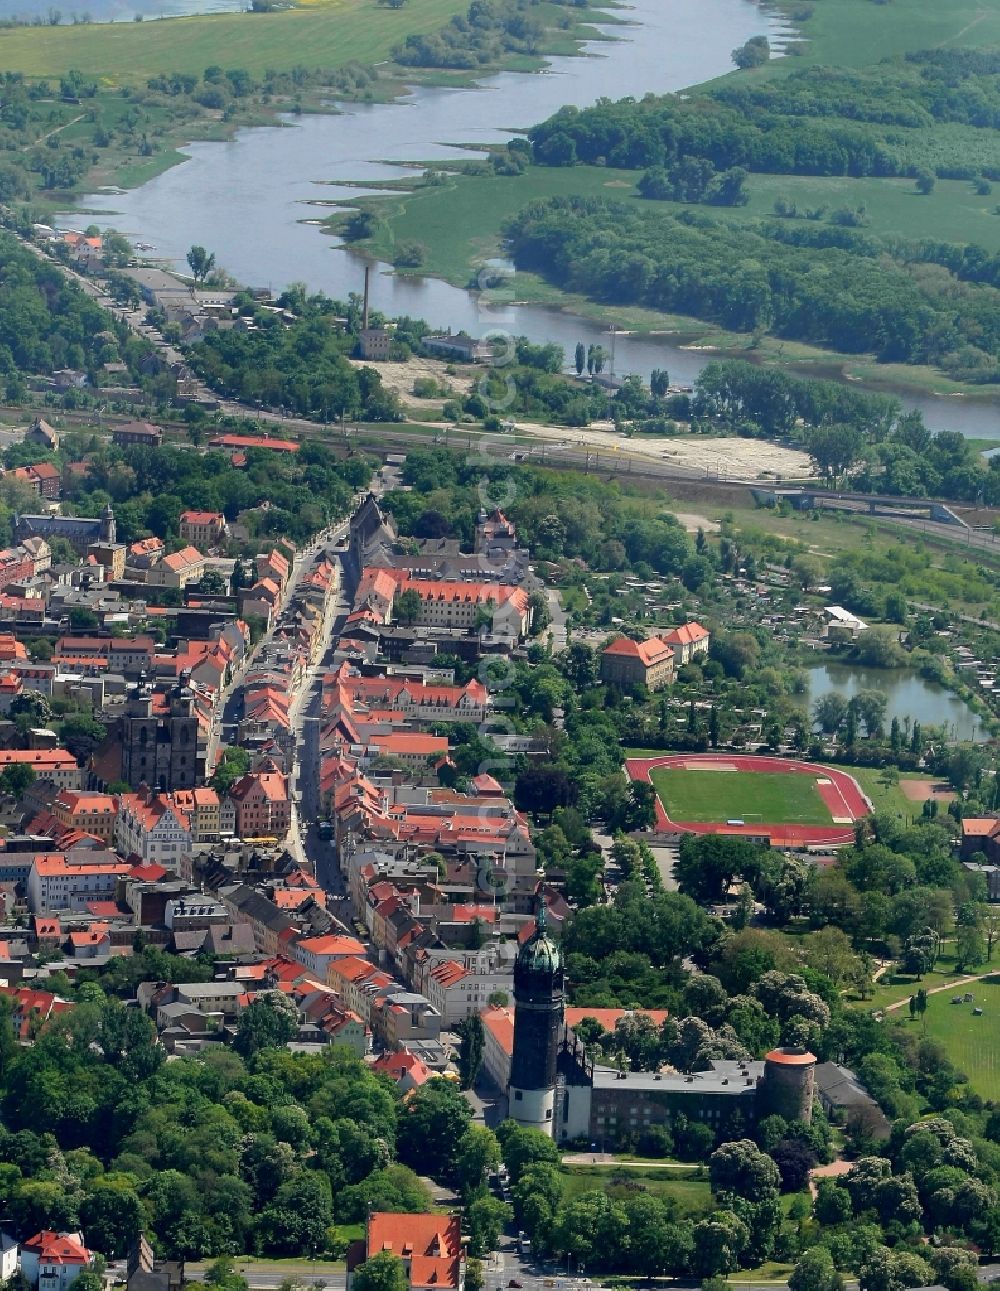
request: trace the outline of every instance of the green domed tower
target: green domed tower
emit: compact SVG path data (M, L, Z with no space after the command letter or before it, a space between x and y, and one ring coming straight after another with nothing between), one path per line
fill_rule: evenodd
M514 967L514 990L515 1012L508 1115L520 1125L554 1135L557 1056L563 1019L564 993L563 953L548 933L544 901L539 910L536 930L520 949Z

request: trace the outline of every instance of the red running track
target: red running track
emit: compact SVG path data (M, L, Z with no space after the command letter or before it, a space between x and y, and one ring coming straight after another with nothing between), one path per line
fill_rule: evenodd
M731 767L738 771L801 774L830 781L830 785L816 785L832 815L848 817L854 822L872 812L872 806L853 777L842 771L804 761L756 755L700 754L676 754L647 758L626 759L626 772L632 780L650 782L650 770L661 767L675 767L695 769L719 766ZM746 836L766 839L773 846L798 846L822 844L841 845L854 841L854 831L852 826L802 826L784 823L759 823L732 825L721 822L679 822L671 820L658 796L656 800L656 829L661 832L678 831Z

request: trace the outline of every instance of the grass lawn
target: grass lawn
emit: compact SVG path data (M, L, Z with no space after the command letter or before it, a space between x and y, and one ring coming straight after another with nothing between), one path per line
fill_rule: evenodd
M353 60L369 65L388 59L393 48L411 34L433 31L468 9L468 0L408 0L404 7L395 10L374 0L324 0L307 8L260 14L240 13L189 17L143 22L11 29L3 32L3 69L33 76L59 76L73 67L106 83L143 81L160 72L200 73L212 64L259 73L268 68L287 69L297 65L336 68Z
M274 1272L288 1277L306 1275L321 1277L325 1274L342 1274L346 1266L344 1261L320 1260L311 1260L294 1257L290 1258L266 1259L251 1255L239 1255L232 1257L236 1272L243 1273L249 1268L258 1273ZM189 1261L186 1266L189 1274L205 1273L214 1261Z
M891 1005L907 1001L918 989L930 990L953 983L968 975L956 973L954 959L946 950L939 959L936 968L918 980L915 976L898 971L892 966L876 984L873 995L867 1001L854 1001L858 1007L869 1011L887 1008Z
M968 1077L973 1090L985 1099L1000 1099L1000 980L973 983L967 988L975 997L975 1004L952 1004L949 991L930 997L923 1022L928 1036L938 1040L945 1046L948 1056ZM908 1018L899 1025L919 1028L922 1024L920 1020L911 1023ZM984 1013L978 1017L973 1015L973 1007L981 1007Z
M883 783L881 770L874 768L849 766L845 765L838 768L854 778L872 802L876 813L902 817L905 821L920 817L922 810L922 804L908 799L904 794L900 785ZM927 780L928 776L926 772L902 773L901 779ZM947 804L941 804L942 811Z
M740 819L751 822L831 825L832 817L811 776L787 773L729 772L659 768L651 772L653 784L671 819L676 822L717 822L721 820Z
M867 65L910 50L946 47L982 48L1000 43L1000 8L974 0L908 0L898 5L874 5L868 0L836 0L814 7L803 29L807 42L801 57L785 61L791 69L806 63L835 64L849 66ZM769 70L774 74L780 64Z
M645 1172L634 1168L619 1170L612 1166L564 1166L562 1172L564 1176L563 1196L567 1200L601 1188L610 1196L617 1198L633 1195L637 1185L653 1196L674 1199L681 1215L695 1215L711 1208L711 1189L707 1178L697 1178L697 1167L692 1167L688 1177L677 1177L680 1172L651 1169Z
M445 183L368 200L387 220L367 246L380 257L391 261L396 243L413 240L427 247L427 259L421 270L464 287L474 266L501 253L503 224L533 200L571 195L619 200L651 213L675 214L696 209L682 203L644 201L636 191L641 172L590 166L530 168L520 176L503 177L454 174ZM740 224L772 216L777 198L795 204L803 217L789 223L803 223L805 208L867 207L866 232L915 239L932 235L958 243L976 242L992 252L1000 251L1000 216L996 215L997 196L977 197L970 182L939 181L931 195L918 195L911 180L839 177L832 178L753 174L748 181L749 203L742 207L709 209L711 218Z

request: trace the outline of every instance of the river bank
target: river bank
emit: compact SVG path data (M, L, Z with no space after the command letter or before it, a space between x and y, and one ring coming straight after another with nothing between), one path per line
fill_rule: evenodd
M727 70L732 49L753 35L766 34L777 43L792 38L786 15L739 0L715 0L698 5L691 0L637 0L627 15L633 25L603 29L600 40L583 44L581 57L550 58L544 75L505 73L483 78L475 89L425 85L389 103L341 103L337 116L283 116L284 131L240 130L227 144L197 143L181 151L186 161L125 194L97 193L84 199L88 216L152 247L157 257L180 265L191 243L215 249L219 263L241 281L279 288L294 280L341 299L360 287L367 258L318 233L325 203L373 196L373 185L398 180L415 158L447 169L469 159L470 151L504 144L513 131L545 118L565 103L589 104L603 95L619 97L625 85L637 97L703 83ZM953 430L985 441L1000 438L996 410L988 401L934 395L964 393L932 375L763 339L760 352L747 350L747 337L726 336L702 324L634 310L612 311L575 298L556 299L543 284L519 281L517 293L501 289L475 293L437 278L400 276L379 260L373 282L373 303L387 315L422 317L435 327L479 334L495 329L573 350L577 341L607 346L610 321L633 333L616 341L617 372L647 376L655 368L667 368L676 382L690 385L716 352L710 346L790 366L803 373L864 381L899 394L936 430ZM465 236L463 223L451 220L456 241ZM495 191L500 198L507 180L499 179ZM837 0L850 9L856 0Z

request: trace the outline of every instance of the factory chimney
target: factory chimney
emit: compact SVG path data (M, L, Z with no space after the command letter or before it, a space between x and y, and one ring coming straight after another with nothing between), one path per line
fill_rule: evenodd
M370 282L370 265L366 265L364 271L364 290L363 313L363 328L366 332L369 327L369 304Z

